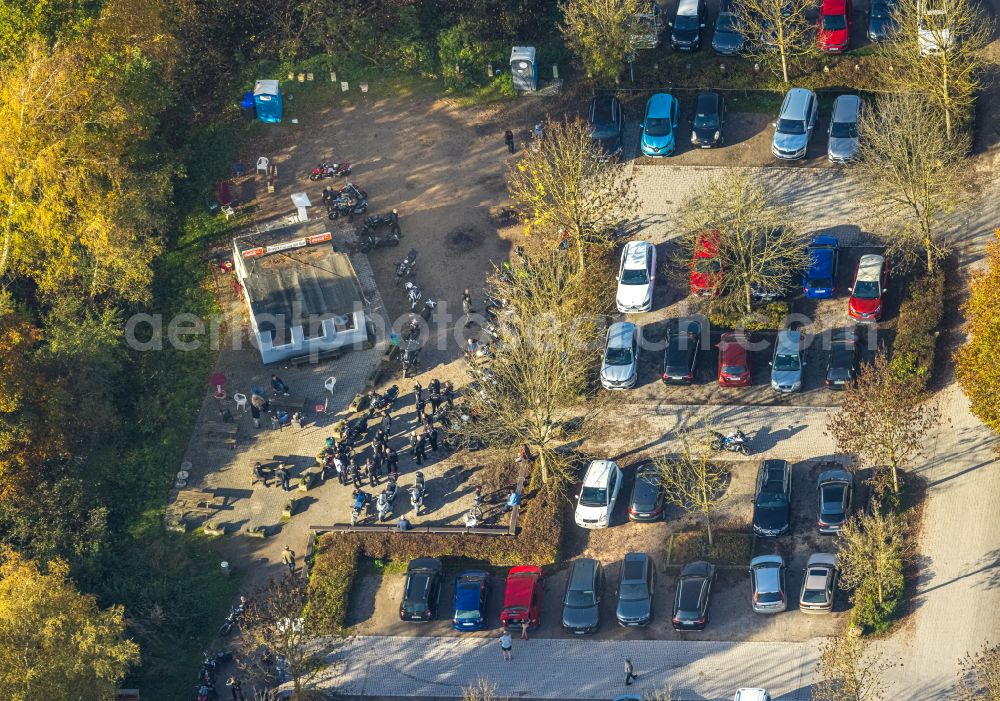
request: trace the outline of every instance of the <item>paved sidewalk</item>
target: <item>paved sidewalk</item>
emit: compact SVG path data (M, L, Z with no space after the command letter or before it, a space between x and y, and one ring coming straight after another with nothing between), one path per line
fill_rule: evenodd
M729 700L740 685L766 687L776 701L807 701L820 640L803 643L736 643L689 641L649 641L603 642L581 639L513 641L512 661L502 660L498 639L369 637L351 638L329 658L331 674L322 684L342 695L427 697L458 697L481 676L497 684L499 697L609 699L628 693L640 695L671 685L675 699ZM624 685L624 658L631 659L639 676L632 686Z

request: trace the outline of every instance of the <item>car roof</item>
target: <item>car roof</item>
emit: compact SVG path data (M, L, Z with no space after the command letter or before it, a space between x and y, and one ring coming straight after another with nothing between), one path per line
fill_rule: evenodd
M769 698L767 691L763 689L751 688L741 688L737 690L734 701L767 701Z
M683 567L680 576L682 578L691 576L706 577L710 577L715 566L705 561L697 561L688 564Z
M630 581L641 580L645 577L646 565L650 559L648 555L644 553L628 553L623 557L622 572L622 581ZM626 577L627 574L631 576Z
M779 331L776 342L776 353L800 353L801 335L800 331L786 330Z
M711 91L699 93L697 97L696 110L698 112L702 112L716 109L719 102L719 94Z
M842 482L853 483L853 478L851 473L843 469L834 469L821 472L818 478L818 484L821 485L828 482Z
M588 558L581 558L574 561L572 567L568 585L570 589L591 591L594 585L594 578L599 564L596 560Z
M658 117L669 117L670 109L671 105L675 102L675 98L671 95L667 93L658 93L651 96L648 101L646 111L647 116Z
M467 581L481 581L489 578L489 573L481 570L468 570L460 572L457 576L457 580L460 581L466 580Z
M860 96L852 94L846 94L838 97L835 101L833 106L831 118L833 122L842 123L852 123L857 121L861 102Z
M784 100L779 118L805 120L807 117L806 108L809 98L813 93L811 90L803 88L793 88L788 91Z
M723 361L735 359L745 359L747 355L747 346L749 341L745 335L734 332L729 332L720 337L719 347L721 356Z
M629 347L632 342L633 335L635 331L635 324L628 322L616 322L609 327L607 339L609 347L618 348Z
M814 238L809 247L825 247L830 246L835 247L839 247L839 242L836 237L825 235L819 235Z
M836 567L837 563L837 558L835 554L825 553L814 553L809 556L807 563L807 568L822 565L826 565Z
M624 260L624 265L626 269L631 269L635 268L642 269L646 267L646 257L648 249L653 245L647 241L632 241L627 243L623 251L622 257Z
M584 487L601 487L606 485L609 473L616 465L613 461L607 460L595 460L590 463L585 474L583 484Z
M418 558L413 560L409 563L407 571L410 572L432 570L430 571L440 572L442 568L440 560L433 558Z
M785 563L781 555L762 555L753 558L751 561L751 567L757 567L761 565L771 565L775 564L782 565Z
M596 95L593 99L591 107L593 119L600 121L612 121L614 118L614 105L618 101L616 96L608 94Z
M857 276L857 281L879 281L882 268L884 264L884 257L876 254L868 254L861 257L858 267Z
M679 0L677 12L678 15L693 15L697 13L697 10L701 0Z

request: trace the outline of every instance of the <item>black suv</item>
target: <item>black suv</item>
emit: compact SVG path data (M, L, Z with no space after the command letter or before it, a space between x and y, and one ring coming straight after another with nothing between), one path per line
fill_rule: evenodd
M621 157L623 150L623 140L624 122L622 105L618 98L613 95L596 95L591 104L589 114L592 141L599 147L604 155L613 158Z
M599 612L603 579L603 571L599 562L588 558L582 558L573 562L567 582L563 603L562 626L568 632L578 634L595 633L599 626Z
M672 22L671 43L673 49L680 51L695 51L701 47L701 30L706 26L707 20L706 3L702 0L679 0L676 13Z
M860 335L856 328L835 329L832 337L826 377L824 383L827 388L835 390L841 390L855 378L859 369L859 357Z
M790 525L791 491L791 469L788 461L777 459L762 461L758 478L753 513L753 531L758 536L778 536L788 532Z
M708 611L711 588L715 578L715 566L705 561L698 561L687 565L682 570L679 577L674 601L671 621L675 630L703 630L708 621Z
M681 320L674 324L668 329L663 368L661 378L664 383L689 384L694 381L702 328L698 321L689 320L685 321Z
M438 559L430 558L419 558L410 562L407 570L404 596L400 606L400 619L411 621L429 621L433 619L440 601L442 578L442 564Z

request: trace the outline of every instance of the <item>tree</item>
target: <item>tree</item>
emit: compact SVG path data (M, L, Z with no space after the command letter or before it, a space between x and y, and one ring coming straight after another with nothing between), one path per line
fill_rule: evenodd
M859 160L852 172L866 194L867 202L877 221L882 222L880 233L888 242L890 254L905 263L923 263L930 274L948 251L943 220L962 199L961 180L965 149L964 142L958 139L948 140L942 115L927 99L918 95L885 94L878 96L873 109L866 110L861 117Z
M821 680L813 686L813 698L817 701L881 701L886 696L886 683L883 676L894 664L888 661L870 645L869 639L861 636L859 631L849 629L838 636L829 639L822 645L818 669Z
M496 684L485 677L479 676L475 683L462 689L462 701L508 701L507 697L501 697L498 692Z
M853 590L852 599L854 606L852 617L856 624L882 630L894 616L902 602L904 583L904 567L910 557L912 549L906 522L895 511L884 514L876 508L871 514L858 513L849 520L838 535L838 563L841 569L840 587Z
M241 620L242 649L248 654L239 661L247 671L260 678L268 679L273 675L277 658L284 658L296 699L305 699L308 687L325 665L322 651L318 646L309 623L302 615L307 602L307 584L303 579L292 576L276 577L252 595Z
M618 161L600 158L591 140L589 127L579 118L571 120L545 122L545 138L535 142L538 150L526 149L521 158L512 162L508 169L507 180L509 193L529 233L536 231L554 246L564 234L575 249L581 268L585 264L587 248L593 248L600 252L610 248L621 226L632 217L638 203L634 182L625 173L624 165Z
M738 29L747 39L747 44L755 59L762 64L774 68L785 84L789 83L789 63L799 56L817 53L815 24L807 18L807 12L813 9L813 3L808 0L745 0L733 5ZM758 37L769 37L763 41L758 41Z
M677 454L657 459L655 463L659 471L666 500L688 513L703 517L709 546L713 545L712 516L719 502L723 499L730 480L729 470L711 461L711 431L684 428L681 433L681 451Z
M961 701L1000 701L1000 645L987 643L975 654L967 653L961 662L956 685L957 698Z
M744 313L750 313L754 288L782 291L801 279L801 273L808 264L807 237L801 233L788 212L775 203L760 180L741 169L729 169L724 174L709 181L700 193L684 201L675 218L675 227L682 232L677 267L685 276L689 274L691 262L704 237L717 238L716 250L719 272L718 286L721 294L728 295Z
M0 681L6 698L16 701L31 701L39 699L60 699L84 701L113 698L116 687L130 666L139 660L139 646L125 638L124 610L119 606L101 610L93 596L81 594L70 579L68 566L64 561L54 560L43 570L35 562L23 559L12 550L3 550L0 554L0 660Z
M971 118L976 95L983 84L986 65L990 60L986 47L992 41L993 25L982 12L980 4L974 0L902 0L894 6L893 15L897 27L881 50L882 61L876 63L879 81L894 93L911 92L924 95L942 112L944 132L948 140L955 138L955 125ZM909 115L907 122L917 119Z
M995 240L986 247L986 267L973 272L969 296L962 308L967 322L968 342L955 351L956 376L964 392L971 402L971 412L993 430L1000 432L1000 368L994 360L996 340L1000 335L1000 316L996 311L1000 306L1000 227L994 231Z
M636 51L638 35L635 30L635 16L642 12L647 3L643 0L567 0L560 6L564 22L559 26L567 45L580 59L586 71L599 79L616 80L627 57Z
M900 494L898 471L921 452L927 431L939 424L940 414L936 406L924 402L925 397L919 383L899 379L882 349L854 382L846 387L842 407L828 418L827 429L834 439L840 452L855 455L865 464L874 468L888 468L893 493Z

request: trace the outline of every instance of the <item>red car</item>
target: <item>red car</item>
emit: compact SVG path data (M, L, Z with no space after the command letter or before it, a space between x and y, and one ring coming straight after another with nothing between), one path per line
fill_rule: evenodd
M818 21L818 45L821 51L828 53L842 53L849 49L850 35L853 20L852 0L823 0Z
M888 263L882 255L869 254L861 257L854 277L854 281L850 289L851 293L849 301L849 316L862 322L877 322L882 318L884 297L888 281L889 270Z
M509 571L506 583L503 608L500 615L500 622L505 627L519 628L526 620L531 630L539 625L541 604L543 593L543 577L541 568L537 566L516 566Z
M745 387L751 385L751 369L748 350L749 340L744 334L733 332L723 334L717 346L719 350L718 371L718 382L720 386L729 387Z
M721 264L718 258L719 230L700 233L696 241L694 253L691 265L690 287L691 293L700 296L715 296L718 291L718 286L721 276Z

